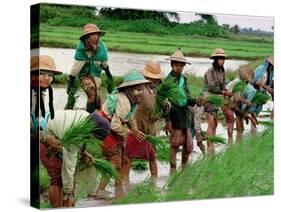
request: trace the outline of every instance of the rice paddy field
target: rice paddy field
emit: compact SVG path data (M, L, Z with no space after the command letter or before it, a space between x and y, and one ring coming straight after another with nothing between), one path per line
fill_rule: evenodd
M113 204L127 204L134 203L157 202L169 201L188 200L233 197L239 197L263 195L272 195L274 190L273 153L273 128L269 127L264 131L251 137L246 138L240 143L236 143L222 152L210 157L199 158L199 159L184 169L177 172L172 176L164 187L160 188L155 188L152 183L147 181L136 186L128 195L121 199L114 201Z
M107 31L107 34L102 38L106 43L107 47L112 51L159 54L169 54L173 53L176 47L181 47L186 56L209 57L210 53L214 49L218 47L224 48L230 58L252 60L264 58L265 56L273 54L273 41L269 38L251 39L251 37L246 38L238 35L237 37L227 38L206 37L177 35L173 36L169 35L160 35L143 33L112 31ZM40 24L40 45L46 47L52 47L75 48L82 29L78 27L54 26L50 26L46 24Z

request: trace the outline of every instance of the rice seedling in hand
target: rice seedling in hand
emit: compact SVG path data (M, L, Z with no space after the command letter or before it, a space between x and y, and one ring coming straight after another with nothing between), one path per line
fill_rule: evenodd
M169 160L169 145L164 141L163 140L151 135L146 135L145 137L148 142L152 144L153 147L156 152L157 158L158 160L168 162Z
M257 92L253 98L252 101L252 103L261 105L266 103L271 97L267 94L262 92Z
M246 82L242 80L240 81L234 85L233 90L232 88L232 93L234 93L241 92L241 94L244 90L246 86Z
M210 141L214 143L226 144L226 139L218 136L212 135L209 136L208 137L207 135L206 140Z
M209 103L215 105L216 107L220 107L222 106L224 102L222 97L215 95L209 95L211 96L207 96L206 99L207 103Z
M114 169L112 165L106 160L102 159L96 159L98 158L94 159L93 163L93 167L103 176L105 176L109 178L113 178L116 179L117 177L117 173L116 169Z
M81 119L81 120L75 123L71 124L71 125L65 132L60 140L60 142L62 146L75 145L79 146L84 143L88 143L95 142L98 140L94 137L93 132L97 127L95 123L89 119L87 118L84 119Z
M177 106L183 106L186 104L187 98L186 100L186 95L183 89L172 79L166 79L168 80L164 80L157 88L157 93L154 110L156 114L160 114L163 106L166 100L167 102L167 100L171 103Z

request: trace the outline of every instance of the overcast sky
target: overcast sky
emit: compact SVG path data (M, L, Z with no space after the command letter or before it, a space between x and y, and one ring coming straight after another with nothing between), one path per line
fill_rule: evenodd
M251 27L254 29L260 29L265 31L269 31L273 32L272 27L274 24L274 20L272 17L252 16L231 15L226 15L216 14L218 15L214 15L219 25L226 24L230 24L228 25L232 26L236 24L240 27L242 28L247 27L247 28ZM200 17L195 15L195 13L183 12L177 12L180 16L180 23L189 22L200 19Z

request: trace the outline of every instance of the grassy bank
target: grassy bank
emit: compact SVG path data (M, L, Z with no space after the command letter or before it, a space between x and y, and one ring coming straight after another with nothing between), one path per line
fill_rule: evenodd
M116 51L140 53L163 54L168 55L174 52L176 48L180 46L186 56L208 57L215 48L219 47L224 48L228 56L232 58L250 60L264 58L264 57L273 53L273 43L271 42L262 40L258 41L255 39L251 40L250 38L241 39L241 37L222 38L193 36L175 35L161 35L145 33L128 32L120 31L114 31L108 30L106 35L103 38L108 48L112 51ZM79 36L81 35L82 27L51 26L46 24L41 24L40 29L40 41L41 46L52 47L75 48L77 44Z
M245 196L268 195L272 195L274 186L273 171L273 128L271 128L252 137L245 138L242 143L233 145L224 152L211 157L204 158L197 161L182 171L180 171L173 177L171 177L169 182L164 188L160 189L155 188L150 184L146 182L137 186L125 197L114 202L114 204L153 202L171 201L180 200L189 200L211 198L238 197Z

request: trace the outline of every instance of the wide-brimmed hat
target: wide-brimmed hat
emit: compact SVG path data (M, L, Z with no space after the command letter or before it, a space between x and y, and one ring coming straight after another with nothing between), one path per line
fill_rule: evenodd
M274 66L274 57L272 56L267 57L266 59L270 64Z
M190 65L192 64L185 59L184 55L180 49L179 47L169 58L166 58L166 60L175 61L189 64Z
M226 60L227 56L225 54L223 49L221 48L218 48L214 49L214 50L211 56L210 55L210 59L213 59L217 57L224 57Z
M145 77L155 79L162 79L164 78L164 74L161 70L160 63L156 61L152 60L148 61L144 68L141 72Z
M62 74L62 72L57 70L56 67L55 63L52 57L46 55L42 55L40 56L35 56L31 58L31 62L30 67L31 72L35 71L39 71L40 70L50 72L54 74L55 75Z
M79 39L82 40L84 37L85 36L92 33L100 33L101 37L102 36L106 33L105 32L101 30L96 26L98 25L92 24L86 24L84 27L83 33L80 37Z
M134 70L130 70L127 74L124 75L123 83L117 88L122 88L132 86L141 84L150 83L150 81L146 80L142 74L137 70L133 69Z
M243 65L239 67L238 71L239 77L241 80L252 81L253 75L253 69L248 65Z

